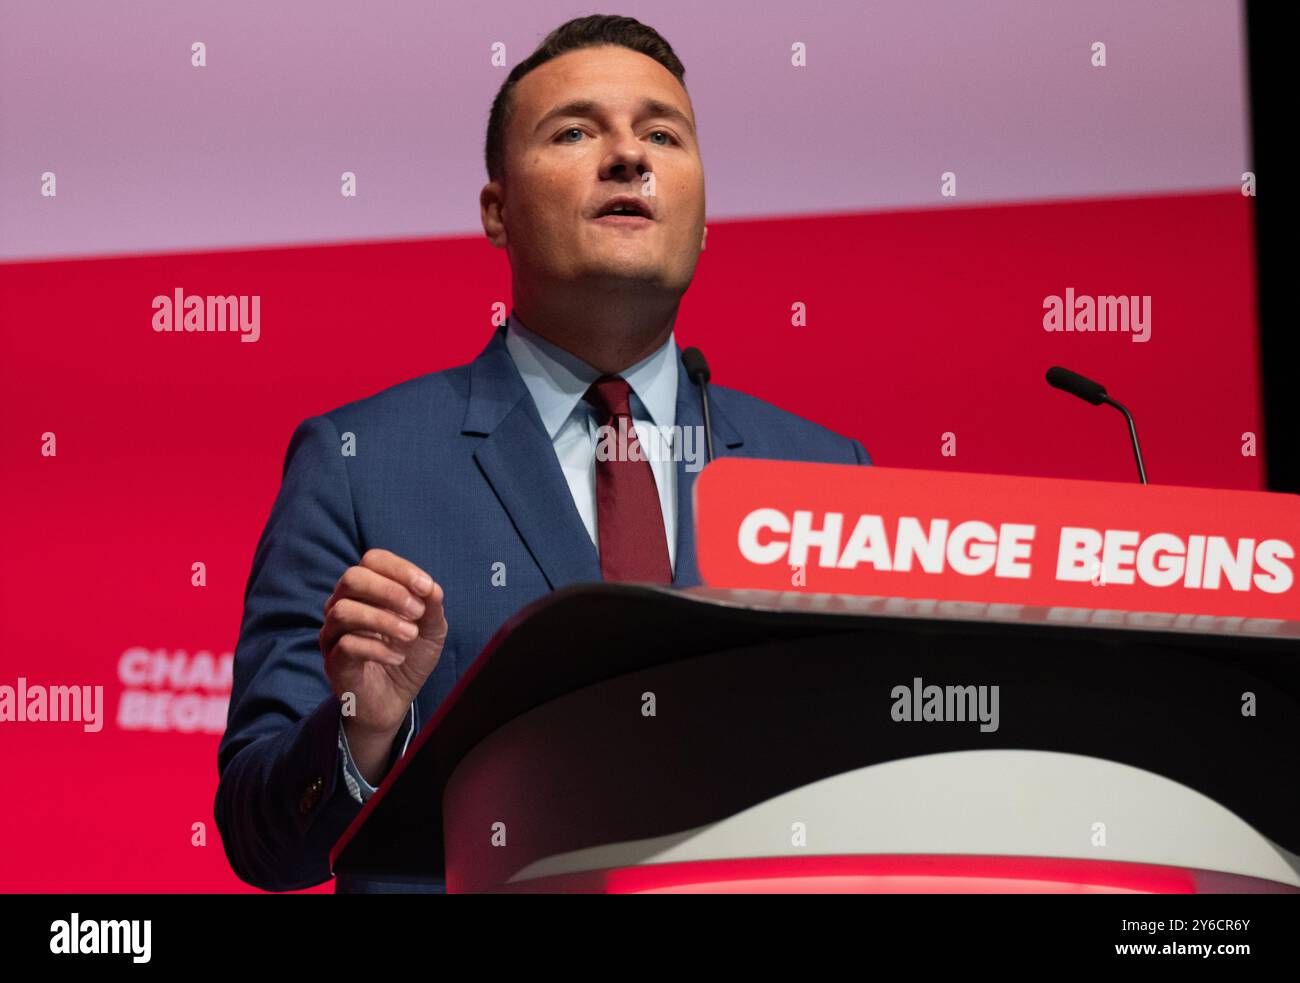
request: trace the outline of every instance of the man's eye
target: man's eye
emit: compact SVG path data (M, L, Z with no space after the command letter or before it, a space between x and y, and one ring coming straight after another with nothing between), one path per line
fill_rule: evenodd
M662 135L668 138L671 143L676 143L676 140L668 131L659 130L651 132L651 136ZM663 146L667 144L659 144Z
M582 134L583 131L578 127L571 127L562 132L561 138L565 137L571 133L575 133ZM567 142L577 142L575 141L564 141Z

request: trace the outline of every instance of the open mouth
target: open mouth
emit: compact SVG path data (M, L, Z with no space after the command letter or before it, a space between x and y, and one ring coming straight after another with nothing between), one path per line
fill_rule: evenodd
M647 225L654 221L651 209L648 204L634 196L619 196L607 202L602 206L594 220L608 225L634 227Z

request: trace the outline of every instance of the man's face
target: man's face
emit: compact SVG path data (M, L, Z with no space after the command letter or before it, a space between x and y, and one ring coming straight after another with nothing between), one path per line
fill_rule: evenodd
M671 73L650 57L616 45L571 51L540 66L520 80L513 94L515 109L507 128L505 144L505 181L487 185L481 197L485 230L493 244L507 249L514 276L541 286L555 280L605 282L611 287L643 285L680 293L689 286L703 241L705 205L704 178L689 97ZM651 218L601 218L600 210L619 195L632 196L649 210ZM499 214L489 206L499 200Z

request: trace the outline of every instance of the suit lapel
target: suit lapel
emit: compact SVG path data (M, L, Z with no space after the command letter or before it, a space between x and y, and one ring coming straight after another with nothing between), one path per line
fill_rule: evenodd
M576 508L553 447L533 401L504 344L505 330L503 326L470 366L470 391L462 432L485 437L473 456L553 590L577 581L600 581L601 577L598 554Z
M673 585L680 587L695 586L701 583L696 559L693 496L694 483L699 473L689 468L683 454L677 462L677 544ZM707 460L703 434L703 414L699 387L691 382L682 363L680 346L677 353L678 381L676 412L676 423L685 434L688 427L698 427L699 441L699 462ZM743 437L720 408L715 389L710 388L710 411L716 456L720 458L743 445Z

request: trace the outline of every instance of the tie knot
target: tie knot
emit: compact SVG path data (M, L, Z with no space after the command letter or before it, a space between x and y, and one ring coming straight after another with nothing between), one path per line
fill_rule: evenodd
M599 413L603 422L611 418L624 415L631 417L630 402L631 387L629 383L620 376L605 375L596 380L585 393L584 399L593 405Z

